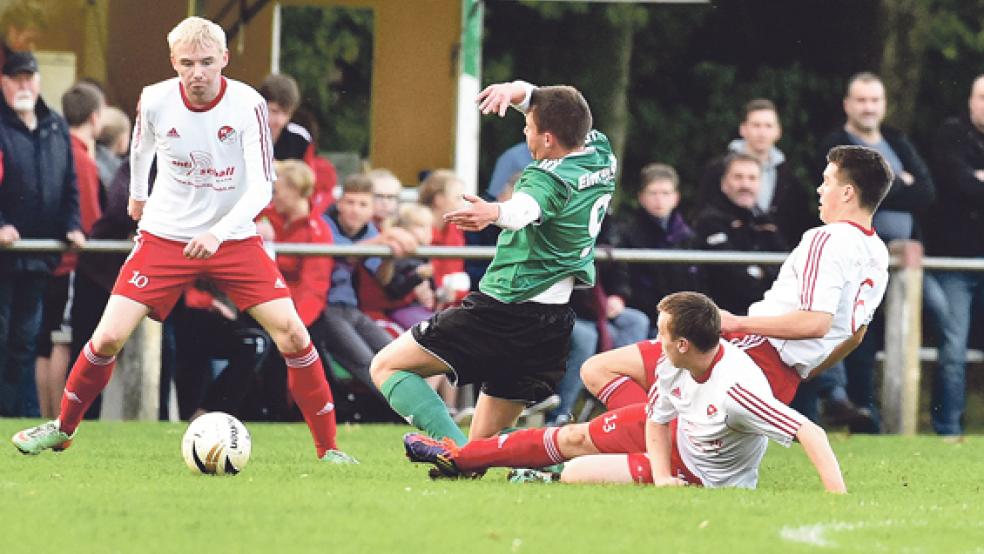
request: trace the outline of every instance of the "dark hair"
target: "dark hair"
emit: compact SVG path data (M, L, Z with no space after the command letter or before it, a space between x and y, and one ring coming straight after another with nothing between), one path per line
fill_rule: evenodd
M761 161L750 154L743 152L731 152L724 158L723 163L722 180L730 170L733 164L737 162L752 162L761 169Z
M640 174L641 182L640 190L644 190L649 184L655 181L666 180L671 181L675 189L679 189L679 177L677 172L671 165L660 163L650 163L643 167Z
M827 161L837 166L840 180L847 182L855 186L858 190L859 203L861 207L873 213L887 194L894 177L892 170L884 158L879 152L872 148L851 145L834 147L827 153Z
M364 173L356 173L350 175L345 178L342 189L343 194L351 193L360 194L372 194L373 190L373 183L371 178Z
M880 77L872 72L864 71L862 72L856 73L849 78L845 90L845 98L849 97L851 88L855 82L876 82L881 84L884 86Z
M104 94L95 86L88 83L78 82L62 95L62 108L63 114L70 127L77 127L86 123L89 119L104 103Z
M296 80L290 76L285 74L271 74L266 77L260 85L259 92L268 103L275 102L287 112L293 113L300 103L300 93Z
M768 110L774 112L778 118L778 111L775 105L771 100L763 98L756 98L745 104L743 111L743 117L742 121L746 122L752 112Z
M586 100L576 88L564 85L535 88L531 94L529 110L540 132L551 132L563 148L574 149L582 146L593 123L591 112Z
M682 291L665 296L657 305L657 311L668 314L671 318L668 324L668 330L673 338L684 338L691 342L700 352L708 352L719 343L721 332L721 323L720 312L717 305L708 297L701 293L686 291Z

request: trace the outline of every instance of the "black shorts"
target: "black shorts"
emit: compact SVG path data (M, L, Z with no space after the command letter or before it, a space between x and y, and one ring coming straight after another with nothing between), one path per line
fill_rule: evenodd
M51 277L48 281L43 299L41 328L39 334L37 356L46 358L50 357L53 349L52 333L61 329L66 319L66 307L69 301L70 273L61 276Z
M452 368L456 384L482 383L482 392L493 397L530 403L539 401L551 395L565 372L575 314L567 304L553 305L530 302L511 304L503 303L485 294L473 292L464 299L459 307L447 309L416 325L411 330L412 336L421 347L442 360Z

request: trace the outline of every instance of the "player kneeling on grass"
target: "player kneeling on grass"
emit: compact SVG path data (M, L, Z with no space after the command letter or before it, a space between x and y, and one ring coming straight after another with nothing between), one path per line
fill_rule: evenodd
M37 454L46 449L63 450L69 446L87 408L108 383L119 351L145 315L163 321L186 287L201 277L207 277L265 328L283 355L288 369L288 387L312 433L318 458L335 463L352 463L356 461L336 448L334 404L320 359L290 297L289 290L275 263L265 253L253 219L271 199L271 184L275 179L266 101L253 88L220 75L228 60L225 32L214 22L191 16L177 25L167 36L172 66L178 77L146 87L141 95L131 151L132 172L128 213L139 222L139 239L121 271L96 331L73 366L63 394L59 419L17 433L11 441L24 454ZM158 170L153 193L148 196L148 175L155 155Z
M720 311L710 299L700 293L682 292L667 296L659 303L658 332L663 354L656 366L656 382L649 392L649 403L635 405L632 412L624 410L605 414L590 423L556 428L523 430L483 440L475 440L460 448L447 441L438 441L413 433L403 438L407 454L412 461L433 463L445 476L481 471L489 467L539 467L581 456L566 465L559 477L564 482L652 483L659 486L697 485L701 486L754 488L758 481L758 470L770 438L786 447L798 438L828 492L845 493L846 489L839 466L823 430L775 398L763 373L741 349L720 337ZM587 455L605 451L627 454Z

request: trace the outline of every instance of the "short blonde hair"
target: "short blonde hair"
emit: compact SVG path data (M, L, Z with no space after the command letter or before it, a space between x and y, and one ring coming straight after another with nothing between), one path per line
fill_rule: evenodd
M183 20L167 34L167 41L171 51L178 44L216 45L224 52L227 48L225 31L216 23L200 17L192 16Z
M120 108L113 106L107 106L103 111L101 118L102 125L102 129L97 139L99 143L105 146L113 146L120 136L130 132L131 128L131 123L129 118Z
M397 189L402 189L402 184L393 172L384 168L379 168L368 171L367 175L373 183L374 191L375 193L377 186L385 182L395 183L398 185Z
M398 213L397 226L404 228L417 224L421 224L426 221L429 226L433 226L434 218L433 212L427 207L418 203L410 202L400 206Z
M278 179L282 179L284 183L296 190L302 198L308 198L312 194L315 182L315 176L313 171L304 161L292 160L277 161L273 162Z
M463 184L462 180L452 171L447 169L439 169L431 172L421 183L418 189L418 198L420 203L428 206L432 206L436 196L440 194L446 194L450 187L454 183Z

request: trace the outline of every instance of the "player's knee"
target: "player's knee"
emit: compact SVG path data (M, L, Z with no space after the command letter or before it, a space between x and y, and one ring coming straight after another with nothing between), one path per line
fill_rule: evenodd
M388 348L384 348L374 356L370 364L370 375L373 382L377 388L381 388L383 384L393 373L395 370L389 360Z
M560 428L557 439L560 451L567 457L572 457L595 452L595 449L590 437L589 428L587 424L574 424L564 426Z
M91 338L90 342L95 353L102 356L115 356L121 351L129 336L114 329L100 329L95 332Z
M292 353L299 352L306 348L310 342L310 337L306 328L300 320L295 318L288 318L267 330L280 351L284 353Z
M580 369L580 373L581 379L587 389L591 394L595 394L609 382L614 378L612 371L608 368L603 354L598 354L591 357L583 363Z

